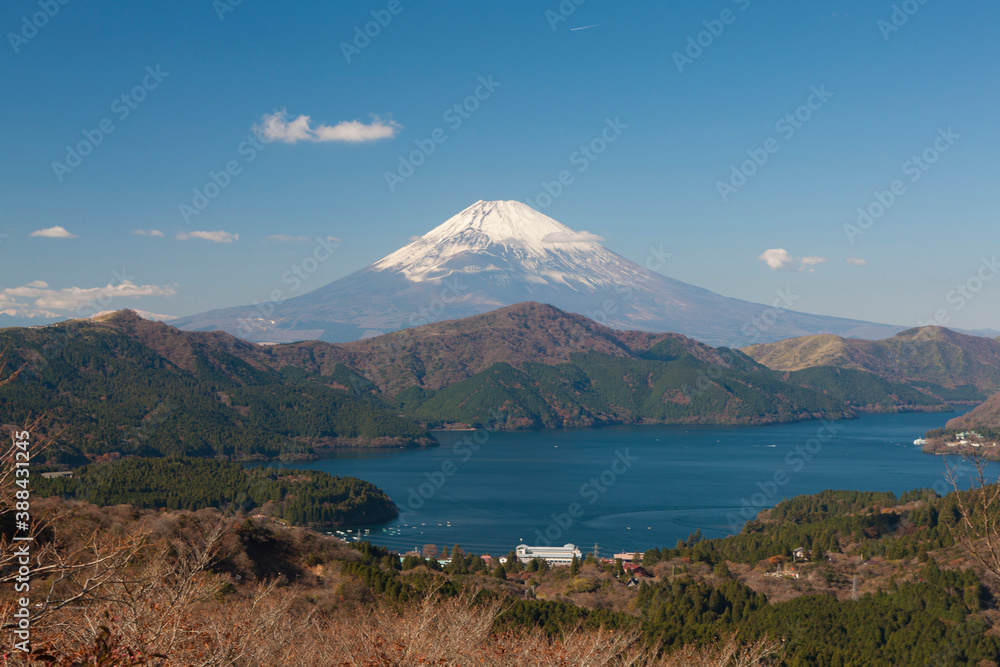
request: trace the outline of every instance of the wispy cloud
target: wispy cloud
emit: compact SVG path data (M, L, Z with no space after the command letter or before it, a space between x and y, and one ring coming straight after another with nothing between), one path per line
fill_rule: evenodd
M62 226L54 226L52 227L38 230L31 232L30 236L34 237L57 238L78 238L78 236L71 233Z
M222 230L208 231L178 232L176 238L180 240L201 239L217 243L231 243L239 239L239 235Z
M816 256L809 256L798 258L794 257L784 249L778 248L769 249L757 257L757 259L766 263L770 269L777 271L803 271L805 268L826 262L827 258Z
M132 233L137 235L141 235L155 237L164 237L164 233L160 230L156 229L146 230L138 229L134 229Z
M332 126L320 124L312 126L310 116L302 115L290 120L287 111L283 110L270 114L264 115L254 127L255 133L266 141L279 141L292 144L302 141L315 142L336 142L359 143L394 137L403 127L391 119L384 120L374 114L370 123L366 124L358 120L344 121Z
M568 231L566 232L552 232L543 237L542 241L546 243L565 243L588 242L597 242L605 240L601 236L585 231Z
M849 257L845 260L849 264L861 267L867 266L867 260L857 257Z
M18 287L0 289L0 311L16 312L23 316L54 316L53 311L72 311L97 302L105 302L114 298L129 298L149 296L172 296L176 294L175 290L169 286L137 285L128 279L116 284L90 288L74 287L52 289L45 281L37 280Z

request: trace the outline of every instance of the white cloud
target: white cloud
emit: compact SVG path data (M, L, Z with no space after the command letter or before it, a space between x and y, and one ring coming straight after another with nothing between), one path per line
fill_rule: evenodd
M416 242L422 239L423 237L418 235L414 235L410 237L409 236L409 241L412 242Z
M543 237L542 241L548 243L564 243L587 242L597 242L605 240L601 236L585 231L576 232L574 231L568 231L566 232L552 232Z
M132 233L138 235L150 236L155 237L164 237L164 233L160 230L155 229L147 230L138 229L134 229Z
M31 232L30 236L34 237L57 238L78 238L77 235L72 234L62 226L54 226L52 227Z
M827 261L826 257L810 256L799 258L794 257L784 249L778 248L773 249L769 249L757 257L757 259L766 263L771 270L780 271L802 271L808 266L812 266L823 263Z
M784 249L769 249L757 257L758 260L763 261L773 270L790 270L794 269L795 263L794 258Z
M293 144L300 141L319 142L332 142L336 141L352 143L358 143L394 137L403 127L391 119L385 120L373 115L371 123L367 124L357 120L351 121L343 121L333 126L319 124L313 127L309 116L300 115L289 122L287 111L284 110L270 114L264 115L253 128L263 141L279 141Z
M179 232L176 237L178 240L201 239L217 243L230 243L239 239L239 235L221 230L215 231L194 231L189 233L183 232Z
M847 263L853 265L863 267L867 266L867 261L861 258L855 257L848 257L846 260Z
M106 307L114 298L131 298L149 296L172 296L177 293L170 286L138 285L127 279L117 284L89 288L73 287L52 290L45 281L36 280L19 287L0 289L0 310L15 311L22 316L54 316L53 311L79 311L87 307L93 309Z

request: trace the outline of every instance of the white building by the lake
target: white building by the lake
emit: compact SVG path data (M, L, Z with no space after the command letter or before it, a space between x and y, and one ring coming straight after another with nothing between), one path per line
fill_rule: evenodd
M582 557L580 550L574 544L567 544L561 547L535 546L531 546L524 544L516 546L516 554L519 560L523 563L527 563L536 558L539 558L553 565L570 565L575 555L579 561Z

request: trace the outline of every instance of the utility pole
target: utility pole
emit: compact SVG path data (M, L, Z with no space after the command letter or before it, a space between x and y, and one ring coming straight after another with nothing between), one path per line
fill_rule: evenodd
M852 582L852 590L851 598L854 602L858 599L857 594L857 575L854 575Z

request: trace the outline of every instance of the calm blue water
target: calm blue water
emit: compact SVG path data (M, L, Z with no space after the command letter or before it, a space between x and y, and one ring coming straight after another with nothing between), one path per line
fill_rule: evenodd
M598 543L602 554L669 546L699 528L709 538L738 532L746 517L787 497L833 489L902 491L935 485L945 491L943 457L924 454L911 441L957 414L932 414L872 415L853 420L747 427L631 427L510 433L438 432L442 447L423 450L351 450L320 460L291 466L366 479L386 491L402 510L402 517L390 524L370 528L370 541L401 550L432 543L442 546L458 543L471 552L505 553L520 543L574 543L588 550Z

